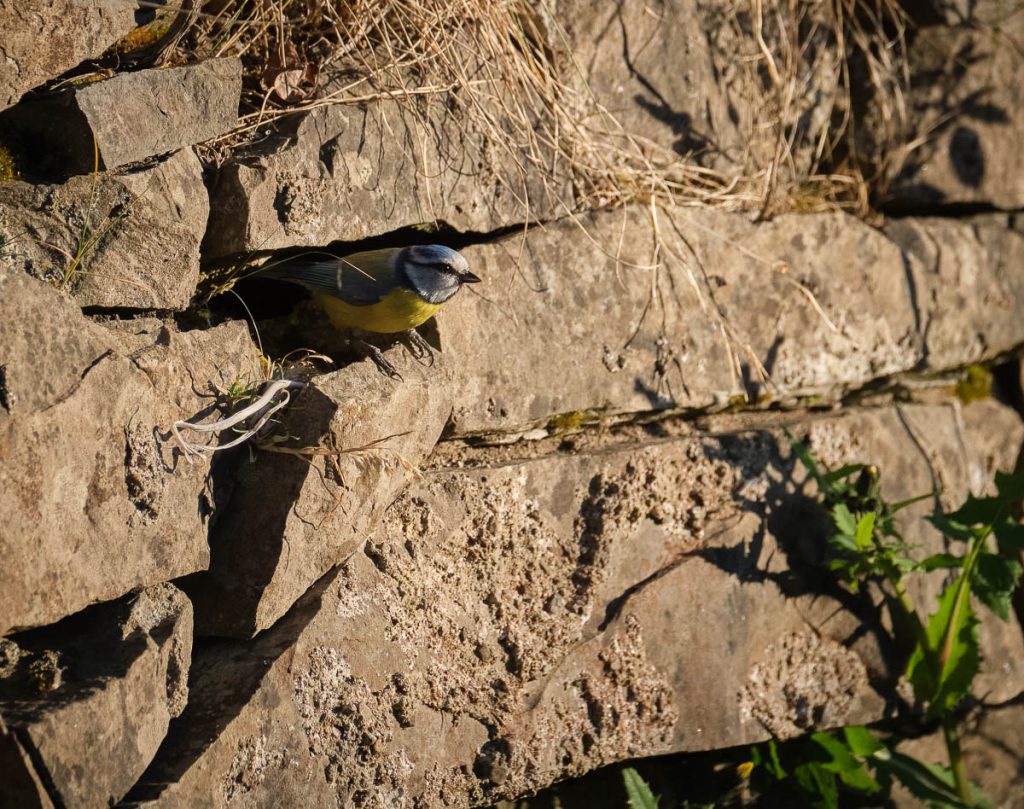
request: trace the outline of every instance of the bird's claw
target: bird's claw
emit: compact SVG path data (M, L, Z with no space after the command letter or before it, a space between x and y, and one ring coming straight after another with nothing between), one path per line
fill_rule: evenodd
M376 346L364 341L359 341L359 346L367 357L375 364L380 371L392 379L401 381L404 379L395 366L385 357L383 352Z
M404 332L405 343L413 358L422 365L426 361L427 366L432 366L434 362L434 355L428 342L414 328Z

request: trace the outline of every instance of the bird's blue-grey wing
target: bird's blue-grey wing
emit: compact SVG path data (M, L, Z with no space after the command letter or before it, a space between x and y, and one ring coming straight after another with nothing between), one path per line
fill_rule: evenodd
M391 289L393 282L393 273L387 255L372 255L368 252L344 258L311 259L303 258L288 259L261 270L260 274L264 277L289 281L300 284L312 290L330 294L351 305L362 306L378 303ZM373 254L382 253L386 251L372 251Z

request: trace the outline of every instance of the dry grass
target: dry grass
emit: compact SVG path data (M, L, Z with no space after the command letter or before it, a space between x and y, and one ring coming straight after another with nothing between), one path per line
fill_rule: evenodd
M531 219L529 188L541 183L571 211L612 207L632 202L711 203L772 213L835 207L867 211L871 181L884 173L875 160L861 155L854 137L859 110L854 90L873 92L881 125L904 138L907 126L899 87L905 79L903 38L906 22L894 0L743 0L702 4L696 24L708 25L736 86L730 88L756 111L748 132L749 142L738 169L725 174L626 130L590 91L574 58L570 39L544 0L219 0L209 3L178 46L177 60L241 54L246 64L245 114L237 131L207 146L204 156L213 162L241 144L257 140L281 117L328 104L353 104L388 98L400 102L410 115L428 119L430 106L440 104L463 122L463 132L477 139L494 162L517 167L507 186ZM559 193L559 177L568 179L572 194Z

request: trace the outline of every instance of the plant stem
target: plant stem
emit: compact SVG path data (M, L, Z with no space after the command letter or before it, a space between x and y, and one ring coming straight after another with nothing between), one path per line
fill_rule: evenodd
M942 721L943 733L955 786L958 797L967 806L974 805L970 792L969 783L961 750L957 724L953 716L947 714Z

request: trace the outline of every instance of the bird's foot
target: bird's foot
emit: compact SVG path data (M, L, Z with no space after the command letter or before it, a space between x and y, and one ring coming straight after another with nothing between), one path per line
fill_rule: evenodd
M380 371L392 379L402 381L403 378L397 369L384 355L380 348L370 343L363 340L358 340L354 342L358 349L377 366Z
M432 366L434 362L434 356L430 344L414 329L410 329L403 333L403 341L414 359L422 365Z

